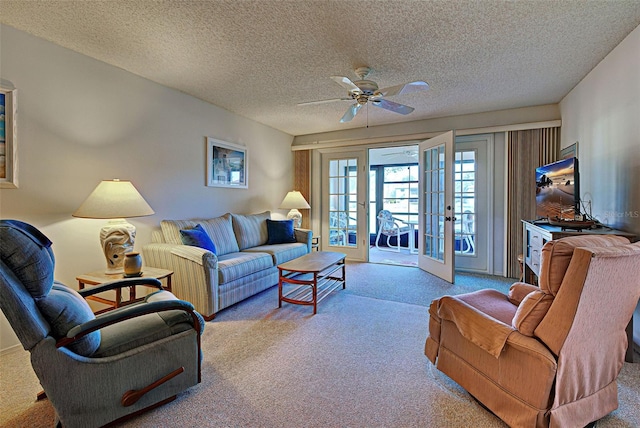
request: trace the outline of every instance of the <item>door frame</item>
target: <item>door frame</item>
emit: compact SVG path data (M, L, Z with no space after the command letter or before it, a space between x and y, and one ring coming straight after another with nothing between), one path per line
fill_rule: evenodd
M336 251L344 253L347 259L362 262L368 261L369 255L368 206L368 183L369 179L368 168L368 150L364 148L352 148L319 150L321 167L321 246L324 251ZM342 246L330 245L330 236L329 227L330 219L329 210L330 206L329 199L329 160L357 158L357 206L356 241L355 246L346 245Z
M476 237L477 235L476 249L485 253L485 257L486 269L480 269L478 265L483 263L464 260L470 258L470 256L456 254L456 270L470 272L475 272L494 275L494 241L492 238L494 235L494 191L494 176L491 171L494 171L494 156L495 146L493 134L474 134L455 137L454 152L459 151L459 148L465 149L464 145L469 145L473 148L479 148L485 152L485 162L483 166L484 170L481 176L482 182L476 178L476 189L481 189L476 191L477 203L483 204L485 208L482 216L476 217L477 221L479 217L483 222L476 221Z

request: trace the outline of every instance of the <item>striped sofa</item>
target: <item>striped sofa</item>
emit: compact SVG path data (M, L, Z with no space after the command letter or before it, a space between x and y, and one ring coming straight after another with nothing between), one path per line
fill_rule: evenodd
M175 271L172 282L172 291L180 299L191 302L197 311L208 320L212 320L217 312L278 283L278 274L277 265L304 255L311 251L312 231L300 229L294 230L297 243L268 244L268 232L266 220L270 218L270 211L258 214L244 215L228 213L217 218L192 220L162 220L160 230L153 231L151 243L143 246L143 254L146 265ZM183 245L180 230L193 228L199 223L215 244L216 254L199 247Z

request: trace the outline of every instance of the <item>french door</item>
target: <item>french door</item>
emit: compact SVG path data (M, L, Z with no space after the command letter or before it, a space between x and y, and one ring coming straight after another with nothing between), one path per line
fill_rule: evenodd
M419 244L418 267L453 284L454 278L455 261L454 254L454 223L456 219L454 215L453 180L454 140L454 132L451 131L419 143L419 227L420 235Z
M368 256L369 236L367 224L367 207L366 198L368 174L368 166L365 149L345 152L322 152L322 223L321 232L322 248L331 251L343 252L351 260L366 261Z

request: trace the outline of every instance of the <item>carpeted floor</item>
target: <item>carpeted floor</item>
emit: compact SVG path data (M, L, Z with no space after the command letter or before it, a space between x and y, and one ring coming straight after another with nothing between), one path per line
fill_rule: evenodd
M349 263L347 267L347 289L336 291L320 303L317 315L313 316L310 308L286 304L277 309L277 286L221 312L214 321L207 323L202 343L204 352L202 383L180 395L176 401L134 419L121 426L134 427L181 426L238 427L505 427L502 422L475 402L466 392L430 364L423 353L428 324L427 307L431 299L446 294L456 294L490 286L505 291L512 281L477 275L458 275L454 286L414 268ZM53 411L48 401L33 403L40 386L30 368L27 353L22 351L0 356L0 423L4 426L42 427L52 425ZM640 427L640 364L625 364L619 378L620 408L599 422L598 427Z

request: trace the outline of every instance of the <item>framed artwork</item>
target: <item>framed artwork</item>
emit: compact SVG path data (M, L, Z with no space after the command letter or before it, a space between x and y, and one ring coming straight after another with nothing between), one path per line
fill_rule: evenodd
M214 187L241 188L248 188L248 167L247 148L243 146L207 137L206 141L207 145L206 156L207 156L206 173L206 185Z
M576 141L575 143L563 149L561 149L560 155L560 159L566 159L574 157L578 157L578 142Z
M16 113L16 96L17 90L13 89L7 89L0 87L0 188L18 188L17 164Z

